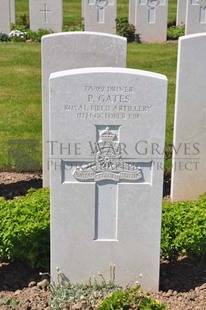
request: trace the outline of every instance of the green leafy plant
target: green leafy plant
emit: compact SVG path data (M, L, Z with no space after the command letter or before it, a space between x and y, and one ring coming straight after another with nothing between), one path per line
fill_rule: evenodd
M40 29L36 32L32 31L33 30L28 30L27 34L27 38L33 41L34 42L41 42L42 35L43 36L48 34L52 34L54 32L51 30L44 29Z
M12 310L16 309L20 306L20 302L16 300L13 298L3 298L0 294L0 306L6 306L9 308L7 309L12 309Z
M29 29L30 26L29 19L28 15L24 14L21 14L20 17L20 24L24 26L25 28Z
M173 26L176 26L176 19L172 20L170 20L167 25L167 28L169 28Z
M206 195L202 195L198 200L194 201L178 202L172 204L168 202L164 202L163 208L162 223L162 233L161 250L161 254L165 257L170 259L174 257L182 254L187 256L192 259L197 258L200 260L205 260L206 256Z
M25 261L33 268L49 269L49 226L50 228L49 219L49 193L47 189L43 189L35 191L31 189L25 197L10 201L0 200L0 260L9 260L20 259Z
M9 37L10 41L17 42L25 42L27 38L27 32L23 32L19 30L13 30L9 33Z
M168 28L167 33L167 39L170 40L177 40L180 36L184 36L185 34L185 26L172 26Z
M132 42L136 41L140 42L139 35L137 34L135 34L136 29L135 26L129 23L127 18L125 17L121 17L123 18L117 18L116 21L116 30L117 34L121 36L126 37L128 42Z
M35 268L49 269L49 192L45 188L37 191L32 190L24 197L10 201L6 201L1 197L0 202L0 260L6 260L23 259L31 266ZM166 258L171 259L179 255L186 255L190 258L198 258L202 260L206 259L206 195L202 195L198 200L190 202L181 202L175 203L163 202L162 228L161 255Z
M84 25L83 18L80 23L72 25L64 25L63 28L63 32L78 31L84 31Z
M9 40L9 36L6 34L2 32L0 32L0 42L8 42Z
M166 307L157 300L155 300L143 293L139 285L135 285L135 287L129 287L124 290L124 289L114 283L115 275L115 265L111 264L110 267L110 281L107 283L101 273L91 277L88 284L73 284L68 280L65 277L61 272L59 268L57 268L57 284L52 283L50 287L51 291L51 302L50 302L52 309L56 310L63 309L71 309L76 306L80 309L84 309L113 310L117 309L122 310L133 309L138 310L166 310Z
M36 32L31 30L23 25L12 24L12 30L9 35L9 40L15 42L25 42L26 40L30 40L33 42L41 42L41 40L42 36L53 33L53 31L51 30L44 29L40 29L37 31Z
M12 28L11 26L12 30L18 30L22 32L27 32L28 31L28 27L27 29L24 25L15 24L12 24Z
M140 286L136 286L136 287L118 291L113 293L111 296L109 296L101 302L97 309L100 310L128 310L132 309L139 310L163 310L167 308L157 300L152 299L142 292Z
M121 286L115 285L114 280L114 276L112 271L115 265L110 265L111 280L107 283L101 273L99 273L90 278L88 283L79 283L73 284L67 279L65 277L61 272L59 268L57 268L57 285L53 282L50 287L51 293L51 300L50 302L52 309L56 310L61 309L69 309L76 304L78 304L80 308L78 309L94 309L99 302L101 300L105 298L112 293L121 289Z

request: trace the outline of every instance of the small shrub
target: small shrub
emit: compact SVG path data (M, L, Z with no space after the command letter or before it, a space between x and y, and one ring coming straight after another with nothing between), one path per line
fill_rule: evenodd
M35 191L31 189L28 194L15 200L7 201L0 197L0 260L6 260L23 259L33 268L49 269L49 230L50 226L49 217L49 191L45 189ZM206 259L206 194L194 201L173 203L167 202L163 202L162 223L162 230L161 253L165 258L172 259L179 255L186 255L190 258L197 258L203 261Z
M9 37L10 41L15 42L25 42L27 38L27 32L23 32L19 30L13 30L9 33Z
M23 15L20 15L20 24L24 26L25 28L29 29L30 25L29 21L29 17L25 14L21 14Z
M168 21L167 28L173 27L171 26L176 26L176 19L173 20L169 22Z
M12 24L12 25L11 29L14 30L18 30L22 32L27 32L28 31L28 27L27 29L26 27L22 25Z
M6 201L1 198L0 203L0 260L8 260L21 259L25 261L33 268L40 268L48 270L49 268L49 230L50 226L49 219L49 193L47 189L42 189L36 191L32 190L24 197L19 198L15 200Z
M83 19L79 24L75 25L67 25L63 26L63 32L78 31L84 31L84 24Z
M28 30L27 37L29 39L33 41L34 42L41 42L42 35L43 36L48 34L52 34L54 32L51 30L43 29L39 29L38 32L35 32L31 30Z
M128 19L123 17L124 18L117 18L116 21L116 30L117 34L121 36L126 37L128 42L132 42L137 41L138 35L135 34L136 29L134 25L130 24L128 21Z
M78 309L96 309L96 305L103 299L110 294L121 289L120 287L116 285L111 281L107 283L101 274L96 275L91 278L88 283L83 284L81 283L72 284L71 282L66 279L59 269L57 269L58 283L56 284L54 283L50 285L51 291L51 300L50 302L52 309L56 310L63 309L72 309L75 304L79 304L80 308Z
M167 39L170 40L177 40L180 36L184 36L185 34L185 26L170 26L172 27L168 28L167 33Z
M162 221L162 233L161 250L161 254L166 258L170 259L182 254L185 255L185 254L190 258L197 258L200 260L205 260L206 256L206 195L202 195L199 200L194 201L186 202L180 202L174 203L164 202L163 208Z
M42 36L53 33L53 31L51 30L44 29L40 29L36 32L31 30L27 28L23 25L19 25L13 24L12 26L12 30L9 35L9 39L14 42L25 42L26 40L30 40L34 42L41 42L41 40Z
M116 310L114 309L128 310L132 309L139 310L162 310L166 309L166 307L158 301L151 298L142 292L139 286L137 286L137 287L124 290L122 290L115 292L110 296L103 300L100 304L97 309L100 310Z
M0 32L0 42L8 42L9 40L9 36L6 34L2 32Z

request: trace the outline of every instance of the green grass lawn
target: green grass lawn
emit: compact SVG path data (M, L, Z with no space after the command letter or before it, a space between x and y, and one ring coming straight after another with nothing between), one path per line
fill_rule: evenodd
M9 144L11 140L39 140L40 151L38 157L41 163L41 132L42 128L41 119L41 66L40 43L34 43L29 44L21 43L0 43L0 61L1 65L0 86L1 95L0 100L1 117L0 120L0 170L6 170L10 161L8 154L10 150ZM144 45L142 44L130 43L128 46L128 56L127 67L146 70L164 74L168 77L169 84L168 91L167 123L166 140L167 144L172 144L174 105L176 67L177 47L177 43L151 44ZM79 22L81 17L81 0L64 0L64 22L70 24ZM28 10L28 1L24 0L16 0L17 13L18 19L21 14L27 14ZM118 13L120 17L128 11L128 0L122 0L118 2ZM174 7L176 10L176 1L169 1L171 10L170 18L173 19ZM166 168L169 169L170 165L170 161L166 161Z
M23 139L37 139L41 142L41 85L40 62L40 44L8 43L0 43L0 50L1 73L0 78L0 107L1 111L0 126L0 169L5 169L8 164L8 144L10 140Z

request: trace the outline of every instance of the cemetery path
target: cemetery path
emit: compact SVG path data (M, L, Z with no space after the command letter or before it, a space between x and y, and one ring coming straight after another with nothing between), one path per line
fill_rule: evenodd
M160 292L150 294L155 298L168 305L170 310L206 310L206 268L205 264L190 263L186 258L182 257L172 262L161 260ZM37 287L36 283L42 280L37 271L30 270L24 263L14 263L8 264L0 261L0 310L7 310L11 309L22 310L51 310L49 304L50 292ZM42 186L41 175L37 173L27 173L25 174L0 172L0 195L7 199L11 199L24 194L32 187L39 188ZM164 183L169 184L169 176ZM164 193L168 196L168 189Z

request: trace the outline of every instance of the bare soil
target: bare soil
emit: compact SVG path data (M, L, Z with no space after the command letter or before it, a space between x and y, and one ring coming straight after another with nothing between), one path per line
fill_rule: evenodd
M166 304L172 310L206 310L206 262L201 264L196 262L191 263L186 257L181 257L176 260L171 262L164 260L161 261L160 283L160 291L157 293L151 293L152 296ZM37 283L43 279L37 270L32 270L22 262L8 263L0 262L0 310L16 309L17 310L51 310L49 304L50 292L37 286ZM33 174L29 173L25 174L1 172L0 175L0 196L10 199L14 199L19 196L25 195L29 188L40 188L42 184L41 174L37 173ZM164 196L169 195L169 179L168 176L165 180ZM80 308L76 307L76 310Z
M6 199L13 199L19 196L25 195L31 187L32 188L41 188L42 186L42 177L40 173L24 173L4 172L0 172L0 197L4 197Z

